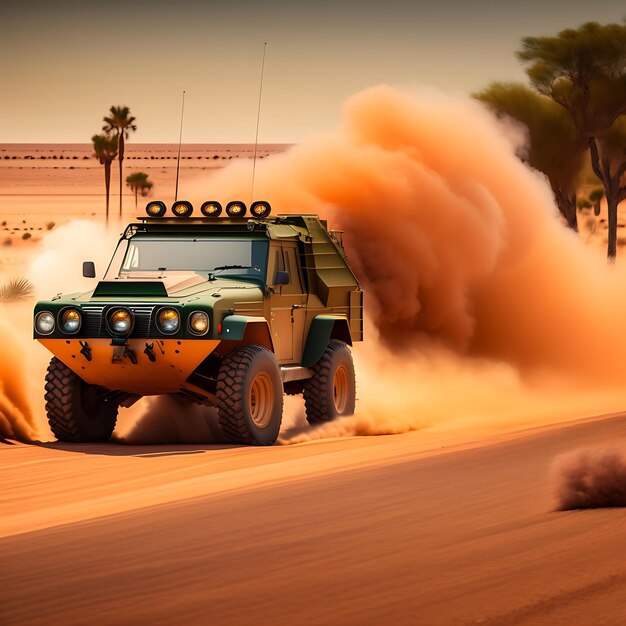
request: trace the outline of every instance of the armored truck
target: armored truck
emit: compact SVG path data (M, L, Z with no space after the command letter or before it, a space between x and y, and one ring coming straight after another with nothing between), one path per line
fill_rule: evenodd
M303 394L308 422L315 424L353 413L355 406L355 374L350 345L363 339L363 293L346 257L340 233L329 231L326 222L315 215L288 214L271 217L268 202L252 203L248 217L245 203L229 202L224 218L220 202L204 202L200 217L194 217L191 202L174 202L169 216L164 202L152 201L146 206L147 215L126 226L104 276L90 292L61 294L36 304L34 315L34 337L52 353L45 384L46 413L53 433L62 442L103 442L111 438L120 406L127 408L143 396L173 394L194 402L216 407L220 428L227 442L269 446L276 441L281 424L284 394ZM93 261L83 263L83 276L97 277Z

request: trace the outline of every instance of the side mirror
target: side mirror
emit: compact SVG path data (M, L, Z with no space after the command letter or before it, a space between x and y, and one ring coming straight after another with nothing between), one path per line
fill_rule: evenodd
M285 271L277 271L276 274L275 281L274 285L285 285L289 284L289 273Z
M96 278L96 272L95 263L92 261L84 261L83 264L83 277L88 278Z

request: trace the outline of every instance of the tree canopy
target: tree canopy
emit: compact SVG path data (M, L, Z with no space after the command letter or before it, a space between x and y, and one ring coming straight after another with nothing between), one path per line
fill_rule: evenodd
M126 177L126 182L127 184L133 192L135 196L135 206L137 209L137 201L139 192L144 198L149 192L153 186L153 182L149 180L148 174L141 172L135 172Z
M580 146L590 150L592 168L603 185L607 202L608 218L608 234L607 257L611 260L615 259L617 243L617 211L619 202L624 199L622 183L626 168L626 154L623 149L624 144L623 121L626 111L626 24L601 24L588 22L575 29L566 29L552 37L526 37L518 54L534 87L542 94L549 97L569 114L577 130Z
M610 127L619 116L626 113L626 24L610 24L602 25L595 22L588 22L575 29L565 29L555 36L545 37L527 37L522 40L522 48L516 55L526 66L526 71L532 83L539 92L550 97L570 113L584 140L598 131Z
M526 153L520 156L532 167L544 173L549 181L557 202L557 206L571 228L577 230L576 197L576 186L584 161L584 151L579 139L579 134L568 113L551 99L521 84L513 83L494 83L474 97L491 107L499 116L509 117L524 125L528 133L528 144Z

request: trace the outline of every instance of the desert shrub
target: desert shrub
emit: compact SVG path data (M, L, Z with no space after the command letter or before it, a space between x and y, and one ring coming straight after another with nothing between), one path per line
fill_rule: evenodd
M24 278L19 279L12 279L0 287L0 301L7 302L12 302L25 299L31 297L34 292L34 286L30 281Z

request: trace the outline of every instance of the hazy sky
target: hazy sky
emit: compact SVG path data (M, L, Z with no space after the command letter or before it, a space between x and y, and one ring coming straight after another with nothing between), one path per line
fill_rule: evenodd
M444 0L434 1L386 0L357 2L353 0L268 1L156 0L62 0L0 0L0 142L85 142L101 127L101 118L112 103L129 105L140 126L132 141L145 142L177 142L181 91L187 90L184 136L185 142L252 142L254 135L263 41L268 41L259 141L293 142L334 125L340 117L341 102L355 91L381 82L404 86L431 85L450 91L472 92L495 80L523 80L524 75L514 56L521 36L547 34L590 20L603 22L620 21L626 17L625 0L601 0L581 4L563 0Z

